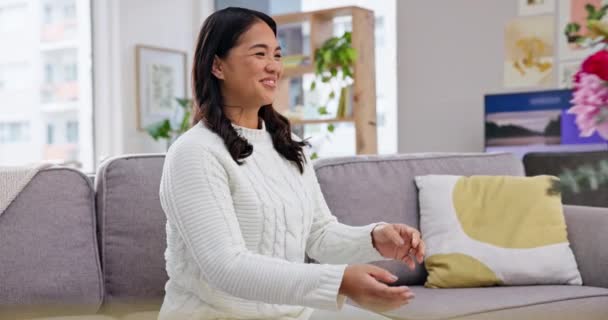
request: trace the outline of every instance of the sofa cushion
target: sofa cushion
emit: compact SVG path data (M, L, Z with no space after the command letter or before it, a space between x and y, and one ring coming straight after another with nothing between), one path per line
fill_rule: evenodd
M112 317L101 315L75 315L71 316L63 316L55 317L33 318L29 320L116 320L118 319Z
M127 155L108 160L99 168L96 179L97 199L102 266L105 283L107 308L112 304L121 305L133 312L132 306L140 306L142 311L158 307L164 295L164 286L168 278L165 268L164 252L166 247L165 216L160 205L159 194L160 179L164 160L164 155Z
M326 201L330 209L340 222L351 225L365 225L373 222L384 221L391 223L404 223L419 228L418 194L414 181L415 176L430 174L479 175L506 175L523 176L524 171L520 160L511 154L502 153L498 154L436 154L365 156L320 159L315 162L315 170ZM403 262L391 261L375 262L400 277L398 284L422 284L427 276L423 267L418 266L412 273Z
M144 312L137 312L128 314L120 318L120 320L157 320L158 318L159 312L157 311L146 311Z
M94 191L87 177L78 171L66 168L51 168L40 171L22 191L0 217L0 315L10 313L9 309L36 310L32 306L70 305L70 311L95 313L101 304L103 296L103 286L95 231L96 225L94 206Z
M565 305L574 305L568 301L576 301L581 304L573 310L568 311L571 316L577 314L580 319L604 319L608 312L608 289L582 286L525 286L447 289L435 289L413 286L412 290L416 296L409 304L395 310L383 314L394 319L421 320L462 319L494 319L494 312L498 319L560 319ZM503 317L508 315L512 312L518 312L521 317ZM538 317L526 317L527 312ZM605 316L593 318L593 314ZM479 313L480 317L472 317ZM522 311L521 308L529 308Z

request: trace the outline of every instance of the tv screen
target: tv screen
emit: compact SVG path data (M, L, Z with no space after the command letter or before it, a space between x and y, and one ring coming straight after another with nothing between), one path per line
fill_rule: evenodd
M580 137L580 132L575 122L575 115L566 113L571 106L572 94L572 89L553 90L502 94L490 94L485 96L485 151L490 152L510 152L522 157L528 152L539 151L543 152L608 150L608 142L602 138L596 133L590 137Z

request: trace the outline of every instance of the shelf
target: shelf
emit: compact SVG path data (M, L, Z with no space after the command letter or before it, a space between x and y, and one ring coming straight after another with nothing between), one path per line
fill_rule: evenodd
M342 7L327 9L320 10L308 12L294 13L285 14L281 15L273 16L273 19L276 21L277 25L291 24L298 23L305 21L310 20L312 16L317 16L324 17L328 19L335 17L352 15L353 12L357 10L367 10L360 7L354 6L345 6L347 7Z
M281 75L285 78L289 78L301 76L308 73L314 73L314 67L311 65L301 65L303 66L289 67L285 67L283 70L283 75Z
M297 32L298 25L308 28L309 44L302 47L307 49L308 58L304 53L297 54L302 48L298 47L284 56L284 62L282 78L278 83L278 90L274 105L279 112L285 112L289 119L292 126L301 129L305 129L305 125L319 125L337 123L347 123L353 125L357 154L377 154L376 101L376 84L374 38L374 11L352 6L307 12L290 13L273 17L277 23L277 28L284 28L283 36L286 46L291 38L297 44L303 40ZM334 25L337 17L347 17L352 27L352 46L355 51L360 53L353 66L354 71L352 86L352 110L343 117L336 118L336 114L326 115L309 115L305 118L297 109L292 111L291 106L304 104L299 96L304 88L304 80L292 81L304 75L314 76L315 71L314 52L335 35ZM309 59L302 61L302 57Z
M333 123L346 122L354 122L354 117L343 117L345 118L341 118L319 119L289 119L291 124L294 125L315 124Z

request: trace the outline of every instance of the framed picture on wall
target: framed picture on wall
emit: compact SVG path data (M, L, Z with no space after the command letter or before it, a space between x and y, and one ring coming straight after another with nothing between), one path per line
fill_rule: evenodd
M143 131L148 126L170 117L177 106L176 98L184 98L187 94L187 69L186 62L187 56L186 52L171 49L154 47L143 45L136 45L136 79L137 121L137 126L138 130Z
M590 18L590 10L595 11L600 11L602 6L608 5L608 0L561 0L559 3L558 33L559 59L564 60L583 59L597 51L602 47L598 45L603 40L592 31L588 27L588 21Z
M518 7L519 15L524 16L532 15L547 14L554 13L556 4L555 5L555 0L518 0Z
M555 47L554 42L554 20L552 16L543 16L519 17L510 21L505 28L504 46L505 52L504 59L504 86L509 88L538 87L549 87L554 85L554 51Z

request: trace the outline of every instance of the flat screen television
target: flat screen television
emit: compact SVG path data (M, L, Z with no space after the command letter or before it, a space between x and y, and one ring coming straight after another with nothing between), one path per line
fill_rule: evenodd
M608 150L608 142L596 133L590 137L580 137L580 132L575 122L575 115L566 113L571 106L572 90L568 89L499 94L489 94L485 96L485 152L510 152L520 157L529 152L551 152Z

